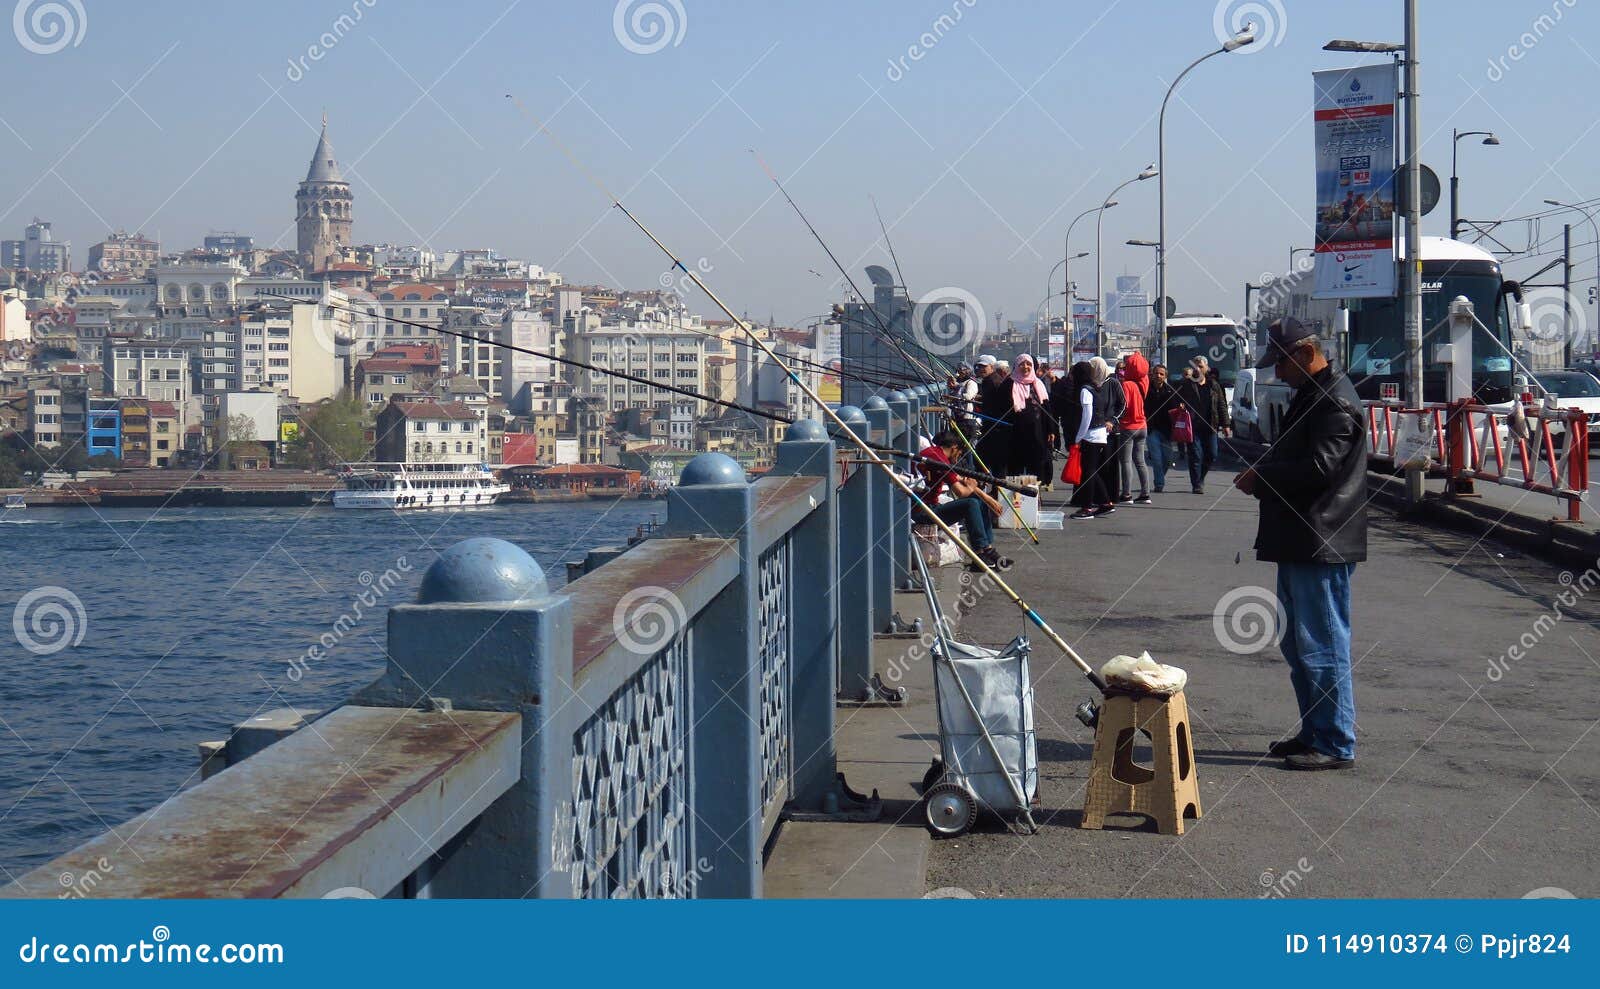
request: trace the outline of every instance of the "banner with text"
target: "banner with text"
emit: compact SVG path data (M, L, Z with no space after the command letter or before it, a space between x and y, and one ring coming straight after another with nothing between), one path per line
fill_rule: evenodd
M1394 262L1395 156L1397 69L1389 64L1314 72L1316 169L1315 262L1315 298L1393 297L1396 293L1396 266Z

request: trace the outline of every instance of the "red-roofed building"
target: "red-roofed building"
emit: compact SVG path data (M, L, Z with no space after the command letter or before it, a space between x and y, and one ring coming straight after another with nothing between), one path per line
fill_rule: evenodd
M473 464L486 462L490 457L486 417L460 402L406 401L395 398L378 413L374 457L380 462L423 462Z
M639 471L599 464L564 464L532 471L524 469L511 472L508 476L514 486L536 490L582 492L598 490L612 492L637 491L640 485L642 475Z
M409 396L425 390L440 375L441 363L438 347L430 343L390 345L380 348L370 357L357 363L353 378L356 391L368 405L376 407L386 405L396 396Z
M500 462L503 466L531 466L541 463L539 452L539 437L533 433L505 433L503 439Z

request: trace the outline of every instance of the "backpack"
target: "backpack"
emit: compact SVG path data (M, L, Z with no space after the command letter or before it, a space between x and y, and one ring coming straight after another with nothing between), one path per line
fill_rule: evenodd
M1106 415L1109 420L1119 423L1127 409L1127 398L1120 379L1112 375L1102 384L1101 389L1106 398L1107 410Z

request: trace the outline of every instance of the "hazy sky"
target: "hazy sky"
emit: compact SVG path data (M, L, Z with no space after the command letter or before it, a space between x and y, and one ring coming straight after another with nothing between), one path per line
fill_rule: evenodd
M1254 9L1266 42L1209 60L1186 79L1168 112L1168 223L1172 293L1182 309L1241 313L1244 281L1286 268L1288 248L1308 244L1313 190L1310 72L1360 60L1319 50L1330 37L1401 40L1401 0L1121 0L803 0L624 0L620 41L614 1L275 0L270 3L55 1L75 23L70 40L48 35L48 0L20 0L0 68L0 231L12 238L37 214L74 242L75 262L113 226L158 235L167 250L195 245L209 229L231 229L292 248L292 203L326 109L336 152L354 188L357 241L493 247L561 271L569 280L639 287L657 284L667 263L508 98L513 93L687 260L705 259L710 281L736 309L799 323L841 297L837 274L747 151L758 148L858 280L864 263L888 262L868 196L877 197L913 295L955 285L1011 320L1038 308L1069 221L1156 157L1155 116L1167 84L1192 59L1216 47L1217 21ZM1423 0L1421 18L1423 157L1448 185L1452 128L1497 131L1501 147L1461 141L1463 215L1478 218L1533 212L1544 198L1599 198L1600 118L1591 106L1600 60L1600 4L1570 0ZM1105 274L1150 273L1154 253L1122 242L1156 235L1156 182L1132 185L1105 218ZM630 13L654 6L673 22L665 37L628 31ZM1579 219L1580 277L1593 279L1593 234ZM1082 293L1092 290L1093 257L1072 266ZM1095 248L1089 219L1073 233L1073 251ZM1447 202L1424 220L1426 233L1446 232ZM1560 238L1560 220L1544 220L1538 236Z

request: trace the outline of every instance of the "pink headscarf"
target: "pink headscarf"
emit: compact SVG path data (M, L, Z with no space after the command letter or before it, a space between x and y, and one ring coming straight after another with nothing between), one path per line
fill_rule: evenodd
M1011 377L1013 405L1015 411L1023 411L1026 407L1030 392L1036 395L1041 404L1048 403L1048 393L1043 383L1033 371L1034 362L1030 354L1020 354L1016 359ZM1025 362L1029 365L1029 369L1025 375L1020 371L1021 365Z

